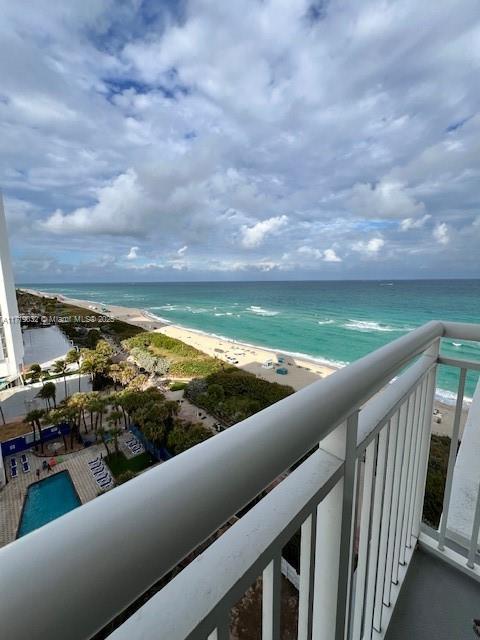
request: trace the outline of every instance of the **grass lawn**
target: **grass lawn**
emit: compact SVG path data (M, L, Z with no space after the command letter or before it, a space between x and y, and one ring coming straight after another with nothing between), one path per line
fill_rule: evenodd
M133 338L128 341L129 348L135 347L146 348L154 355L167 359L170 365L169 371L169 375L181 377L203 377L223 369L224 365L221 361L211 357L179 340L172 338L161 333L152 332L148 332Z
M26 424L26 423L22 421L16 422L11 422L4 425L0 425L0 443L8 440L31 432L32 428L30 424Z
M155 461L151 455L147 452L141 454L130 459L127 459L121 451L119 454L113 453L106 457L105 459L113 475L117 477L127 471L131 471L137 473L151 466Z

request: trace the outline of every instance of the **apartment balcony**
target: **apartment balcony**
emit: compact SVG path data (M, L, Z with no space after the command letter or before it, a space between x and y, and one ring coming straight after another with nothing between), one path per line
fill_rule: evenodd
M102 630L112 640L196 639L225 640L231 637L231 611L253 583L262 599L257 628L247 637L274 640L291 636L282 625L282 550L295 533L301 532L296 638L302 640L428 638L455 640L473 637L471 618L480 616L480 574L478 550L480 519L480 462L472 470L461 469L457 446L466 370L480 370L479 362L447 359L440 354L441 338L480 341L480 326L436 321L428 324L127 483L22 538L0 550L0 637L20 639L89 639ZM437 367L447 365L459 368L459 387L441 522L436 532L422 524L422 517ZM141 596L220 529L222 533L147 601ZM479 413L480 396L477 392L471 410L469 429ZM108 626L115 618L119 626Z

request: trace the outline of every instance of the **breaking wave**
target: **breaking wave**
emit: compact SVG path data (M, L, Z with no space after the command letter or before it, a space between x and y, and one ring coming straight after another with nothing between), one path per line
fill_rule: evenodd
M249 311L255 314L263 316L275 316L279 314L279 312L265 309L259 306L252 305L246 310Z

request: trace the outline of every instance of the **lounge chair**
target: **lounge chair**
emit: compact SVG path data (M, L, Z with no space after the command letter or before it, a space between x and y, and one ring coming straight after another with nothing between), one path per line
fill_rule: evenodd
M22 462L23 472L26 473L30 472L30 466L28 460L26 462Z
M97 478L95 478L97 483L99 484L106 479L109 475L110 474L106 473L102 476Z
M24 463L28 462L28 458L27 458L26 454L23 453L21 456L21 462Z
M16 466L12 466L11 469L11 478L16 478L18 474L17 473L17 468Z
M112 479L113 478L109 477L102 482L98 482L99 486L100 486L103 488L104 488L112 484Z
M89 461L88 462L89 465L92 466L98 465L98 464L103 460L99 457L96 458Z
M103 461L101 460L94 464L91 464L89 465L92 470L94 470L100 468L102 465L103 467Z
M134 436L131 437L131 438L125 441L125 443L127 446L135 442L136 440Z
M16 463L16 458L14 457L13 456L10 460L10 464L12 468L16 466L17 462Z
M137 453L138 455L141 451L141 446L137 446L137 447L131 449L131 452L136 455Z
M101 475L107 471L104 465L102 465L101 468L98 469L94 471L92 471L92 473L94 476L98 476Z

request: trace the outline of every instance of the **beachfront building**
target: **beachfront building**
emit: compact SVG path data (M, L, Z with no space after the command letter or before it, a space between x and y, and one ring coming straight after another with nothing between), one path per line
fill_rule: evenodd
M456 451L467 371L480 369L478 361L446 357L441 350L442 339L480 342L480 325L433 321L417 329L154 468L0 549L0 619L2 637L20 640L85 640L98 634L111 640L229 640L231 612L252 585L248 623L251 637L273 640L284 638L280 625L295 624L289 636L305 640L441 640L473 637L472 618L480 616L480 504L478 458L472 462L476 480L467 484L457 469L470 458ZM440 524L422 519L424 504L437 373L441 366L455 367L458 373L458 391ZM285 588L286 569L282 551L293 535L301 539L295 615L287 615L294 597ZM478 427L480 396L478 389L473 398L467 430ZM458 499L470 513L458 532ZM197 556L180 571L171 571L196 549ZM156 584L148 599L143 595Z
M19 381L23 363L24 349L16 296L5 217L2 194L0 192L0 391L3 387L15 384Z

